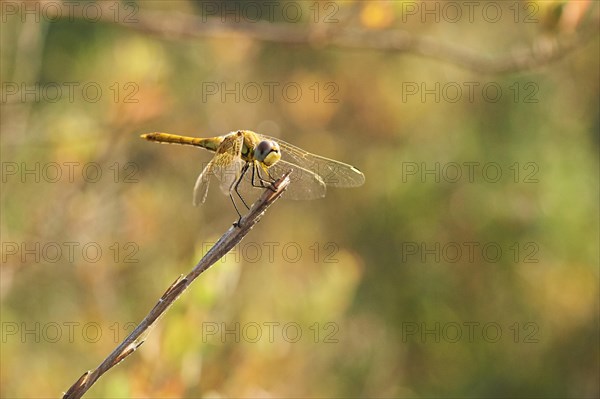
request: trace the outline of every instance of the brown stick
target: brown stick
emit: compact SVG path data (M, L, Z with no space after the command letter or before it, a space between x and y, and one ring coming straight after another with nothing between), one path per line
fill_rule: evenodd
M123 360L141 346L157 321L194 280L228 252L243 239L246 234L257 224L268 207L282 195L290 182L289 172L274 183L272 187L267 188L262 195L253 205L247 215L241 218L240 223L231 227L185 277L179 276L166 291L148 314L132 332L105 359L96 369L86 371L69 389L63 396L63 399L78 399L106 372Z

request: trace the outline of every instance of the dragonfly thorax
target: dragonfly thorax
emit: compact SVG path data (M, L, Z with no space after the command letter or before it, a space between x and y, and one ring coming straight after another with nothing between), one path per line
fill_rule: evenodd
M255 147L254 154L254 159L259 162L263 163L265 166L270 167L281 159L281 154L279 145L275 142L270 140L263 140Z

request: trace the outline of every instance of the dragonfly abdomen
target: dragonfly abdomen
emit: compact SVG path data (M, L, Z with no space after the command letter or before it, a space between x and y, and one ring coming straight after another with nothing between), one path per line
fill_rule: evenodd
M158 132L153 133L144 134L140 136L146 140L160 143L173 144L185 145L199 147L215 152L223 140L223 137L205 138L198 138Z

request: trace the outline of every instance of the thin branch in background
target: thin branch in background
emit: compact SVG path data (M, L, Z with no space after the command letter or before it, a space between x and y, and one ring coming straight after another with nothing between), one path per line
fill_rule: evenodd
M480 51L444 42L439 39L415 34L405 30L389 29L376 31L342 26L320 24L313 28L300 24L272 23L266 21L225 23L218 18L211 18L178 12L167 12L142 10L135 15L135 21L131 22L113 19L110 13L102 13L102 22L116 24L140 32L174 40L207 37L242 37L255 40L276 43L314 45L320 48L329 46L343 48L368 49L408 53L414 54L450 63L479 73L498 74L530 70L560 59L575 50L581 47L598 34L598 19L595 12L588 25L579 32L557 35L552 37L542 33L528 46L520 45L508 51L506 55L491 57L484 55Z
M262 195L253 205L249 212L241 219L239 223L231 227L185 277L179 276L165 292L154 307L135 329L105 359L96 369L87 371L74 383L64 395L62 399L80 399L103 374L123 360L141 346L159 318L189 286L197 277L221 258L243 239L248 232L257 224L268 207L282 195L290 182L289 171L275 182L272 187L267 188Z

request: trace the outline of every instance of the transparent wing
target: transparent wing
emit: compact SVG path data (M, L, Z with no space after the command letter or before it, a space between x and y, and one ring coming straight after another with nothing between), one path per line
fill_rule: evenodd
M220 189L225 195L229 195L232 185L237 181L244 163L240 156L244 136L238 135L226 137L217 149L217 153L207 166L204 169L197 180L194 189L194 206L205 201L211 176L215 176L220 182Z
M193 205L197 206L200 204L205 202L207 195L209 185L210 177L211 173L212 175L213 162L212 160L203 170L197 179L194 187L193 194Z
M319 176L309 171L284 161L280 161L268 169L268 174L258 166L256 167L260 169L260 174L265 180L265 187L269 185L271 180L269 174L272 178L277 179L287 172L291 171L290 177L291 183L281 197L293 200L310 200L324 197L326 193L326 185ZM254 186L252 183L252 168L248 168L238 189L240 194L249 205L254 201L264 188L260 187L260 180L255 169Z
M326 185L322 178L318 175L309 170L303 168L297 165L281 160L267 169L270 176L277 179L287 172L291 170L290 179L290 184L281 197L296 200L310 200L324 197L326 193Z
M321 177L321 179L326 185L338 187L355 187L364 184L365 180L364 174L351 165L316 155L308 152L279 139L262 135L258 135L265 139L272 140L278 143L280 147L282 155L282 160L298 166L303 169L313 172Z

